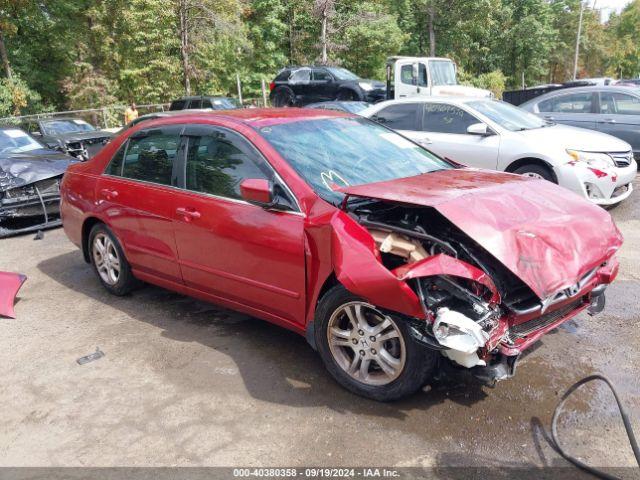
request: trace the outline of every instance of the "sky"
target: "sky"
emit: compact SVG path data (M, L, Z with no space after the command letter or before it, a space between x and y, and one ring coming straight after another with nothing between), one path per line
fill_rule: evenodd
M606 21L611 13L615 12L619 13L631 0L595 0L595 7L602 10L602 20ZM588 0L587 4L593 7L594 0Z

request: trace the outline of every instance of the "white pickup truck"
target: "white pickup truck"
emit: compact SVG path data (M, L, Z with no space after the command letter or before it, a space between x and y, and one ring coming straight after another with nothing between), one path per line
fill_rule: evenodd
M387 58L386 75L386 99L397 99L415 96L458 96L491 97L492 95L490 91L473 87L459 85L457 81L457 71L455 63L451 59L439 57L411 57L396 56Z

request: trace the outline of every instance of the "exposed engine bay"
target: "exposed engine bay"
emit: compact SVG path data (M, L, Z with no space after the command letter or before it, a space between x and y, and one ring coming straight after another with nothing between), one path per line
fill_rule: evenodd
M441 351L442 355L459 365L468 368L477 367L490 383L512 376L519 351L510 356L500 355L499 344L509 344L559 320L569 313L574 314L579 308L593 303L589 296L578 296L559 310L551 309L553 314L545 314L541 300L526 284L484 249L434 209L381 202L370 202L351 211L358 223L367 229L373 238L382 264L411 287L420 299L427 322L413 327L420 331L424 343ZM526 320L534 319L518 326L515 320L523 313ZM522 328L529 325L534 329Z

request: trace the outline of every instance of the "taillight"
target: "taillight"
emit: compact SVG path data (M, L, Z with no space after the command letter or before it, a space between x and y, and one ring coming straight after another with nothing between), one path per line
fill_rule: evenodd
M274 89L276 85L275 86L275 82L270 82L269 87L270 91L274 91L272 90Z

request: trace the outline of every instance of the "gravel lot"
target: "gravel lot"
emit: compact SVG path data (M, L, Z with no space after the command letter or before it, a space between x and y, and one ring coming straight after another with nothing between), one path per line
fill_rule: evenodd
M640 324L638 310L640 275L640 191L612 213L627 240L620 254L621 275L608 291L606 311L594 318L583 314L546 337L521 363L516 376L492 389L481 386L464 372L451 371L410 399L385 405L355 397L334 383L304 339L283 329L154 287L145 287L125 299L107 294L61 229L46 232L44 240L36 241L29 235L0 241L0 270L18 271L30 277L20 293L16 320L0 319L0 466L446 466L455 465L534 466L565 465L543 438L559 395L574 381L593 372L602 372L614 379L640 432ZM593 464L604 466L632 466L634 461L610 393L598 386L585 388L569 405L560 430L566 446ZM93 352L98 345L107 356L80 367L75 359Z

